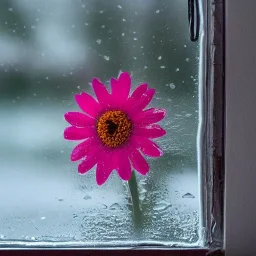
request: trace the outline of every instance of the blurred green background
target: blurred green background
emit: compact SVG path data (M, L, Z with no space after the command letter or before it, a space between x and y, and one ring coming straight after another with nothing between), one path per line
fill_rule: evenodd
M1 119L0 132L0 241L20 241L27 242L40 241L90 245L119 244L133 244L139 242L191 245L198 242L199 199L198 194L197 150L196 145L198 125L198 94L199 44L188 41L187 0L43 0L0 0L0 115ZM65 112L78 109L74 101L74 94L83 91L92 92L89 83L93 77L97 77L107 84L111 77L117 77L120 70L132 73L134 87L143 82L147 82L158 91L151 106L167 108L168 116L161 124L167 131L168 135L158 141L165 153L161 159L155 160L149 159L151 171L147 177L138 177L141 197L141 206L144 212L143 233L139 238L133 235L131 212L127 188L114 173L104 186L96 187L94 170L83 176L77 175L77 163L70 163L69 156L74 144L63 140L63 130L67 125L62 117Z

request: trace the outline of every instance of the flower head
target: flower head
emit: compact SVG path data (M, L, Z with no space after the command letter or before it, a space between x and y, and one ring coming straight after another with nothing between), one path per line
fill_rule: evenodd
M71 154L71 161L82 160L78 167L78 173L84 174L96 165L96 180L99 185L103 184L108 178L113 170L116 170L120 178L127 181L131 178L132 169L131 166L142 175L146 175L150 168L147 162L142 154L152 157L160 157L163 153L157 144L151 140L166 134L165 130L156 123L163 119L166 113L165 109L157 108L153 108L145 109L152 99L155 93L155 89L150 89L146 83L139 85L130 96L131 82L131 78L128 72L122 72L117 79L112 78L110 81L112 93L109 93L105 86L99 79L95 78L92 81L92 86L97 98L97 100L90 95L84 92L75 95L75 99L78 105L84 113L76 112L67 112L64 117L72 125L64 130L64 138L68 140L85 140L74 148Z

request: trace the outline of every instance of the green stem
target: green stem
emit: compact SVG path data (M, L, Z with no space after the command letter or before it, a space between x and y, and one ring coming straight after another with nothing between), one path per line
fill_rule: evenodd
M135 172L133 170L132 175L131 179L128 182L129 187L132 201L133 212L133 216L134 226L136 232L138 235L141 231L142 227L142 214L139 203L139 199L138 184L137 184Z

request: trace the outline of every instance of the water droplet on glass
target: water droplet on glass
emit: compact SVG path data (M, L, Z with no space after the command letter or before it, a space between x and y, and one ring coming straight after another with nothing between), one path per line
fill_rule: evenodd
M85 200L88 200L92 198L90 195L86 195L82 198Z
M162 58L162 56L160 56L159 55L158 60L161 60Z
M58 201L62 202L63 201L65 200L63 199L58 199Z
M102 10L100 10L99 13L101 14L105 11Z
M169 86L171 89L175 89L175 84L174 83L170 83Z
M105 25L102 25L101 28L105 28Z
M8 11L12 12L13 10L13 8L9 8Z
M32 24L31 29L35 29L35 27L37 26L33 25Z
M191 193L187 193L183 195L182 198L194 198L196 197L191 194Z
M110 57L108 56L104 56L104 59L108 61L110 60Z
M41 217L41 220L45 220L47 218L45 217Z
M185 61L189 62L190 59L188 58L186 58Z
M167 67L163 65L159 67L161 68L162 69L166 68Z
M123 210L121 206L117 203L112 204L109 208L111 210Z
M184 45L184 48L188 47L186 46L188 45Z
M125 22L127 20L123 19L121 20Z
M160 10L156 10L157 15L159 12L160 14Z
M117 7L120 9L122 9L122 6L118 5Z
M96 40L97 44L101 44L102 40L100 39L98 39Z
M172 205L165 202L163 203L158 203L153 209L156 211L160 211L161 212L167 209L172 206Z
M133 40L137 40L137 38L133 38Z
M120 34L123 36L126 34L124 33Z
M179 72L179 68L175 68L177 69L174 71Z

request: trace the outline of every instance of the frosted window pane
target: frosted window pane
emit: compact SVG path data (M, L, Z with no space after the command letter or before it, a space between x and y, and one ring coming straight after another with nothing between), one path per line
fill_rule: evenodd
M196 138L198 126L198 72L199 44L189 42L187 18L187 1L175 0L134 0L130 1L118 0L85 0L12 0L14 1L0 1L0 112L1 120L0 143L0 240L3 244L8 241L19 242L54 242L91 245L149 243L159 243L191 245L198 242L199 216L198 180ZM64 112L78 109L73 99L74 93L82 91L92 92L89 85L92 77L98 77L105 82L112 77L116 77L120 70L132 72L134 86L146 81L158 91L152 105L167 108L168 116L161 124L167 131L168 135L158 141L165 153L164 157L156 160L150 159L151 170L149 175L145 177L138 176L143 214L143 234L139 237L135 237L132 231L132 214L127 188L114 172L108 182L103 187L98 187L95 182L95 172L91 171L85 176L77 175L77 163L71 163L69 157L73 144L63 140L63 130L67 125L63 118Z

